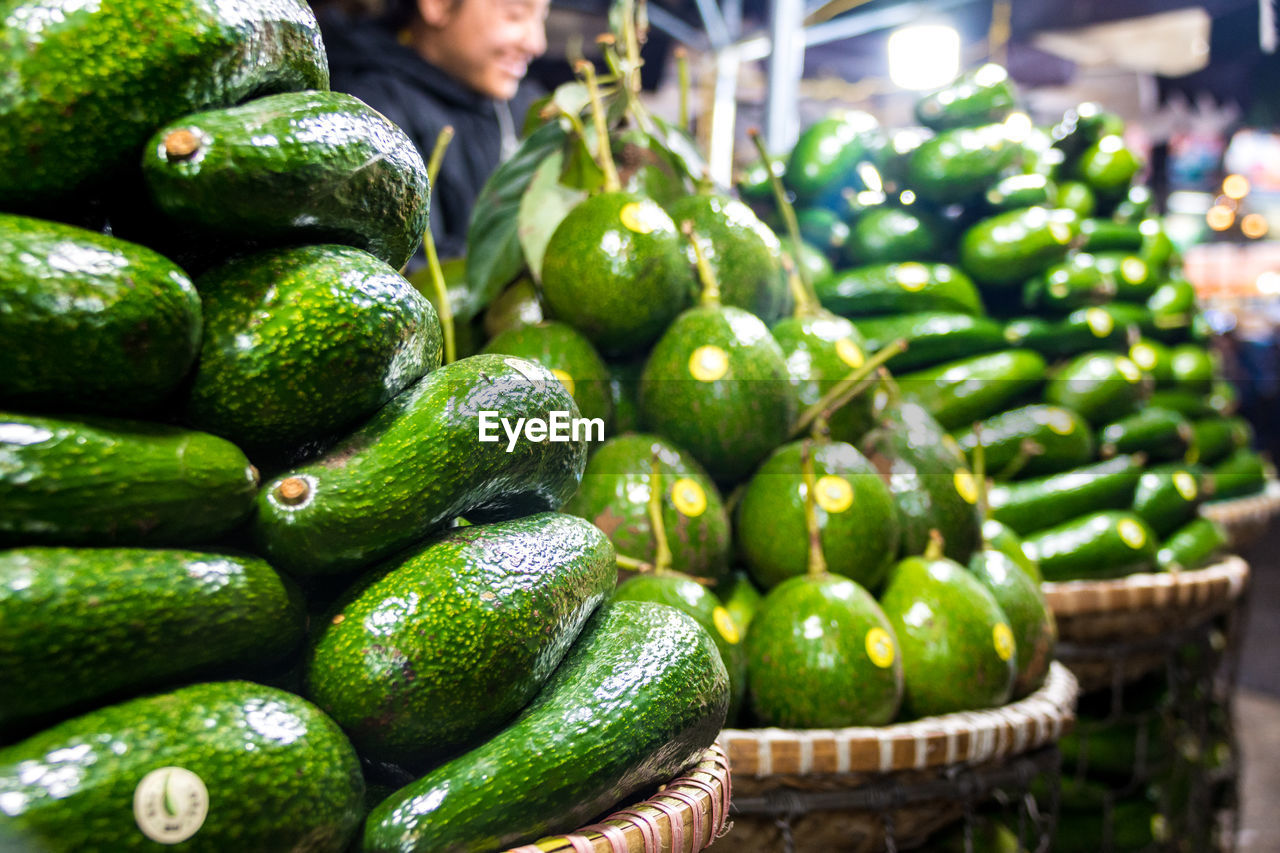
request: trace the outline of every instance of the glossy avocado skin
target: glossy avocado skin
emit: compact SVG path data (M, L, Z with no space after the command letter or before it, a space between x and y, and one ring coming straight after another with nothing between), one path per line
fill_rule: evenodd
M566 324L553 320L502 331L486 344L481 352L513 355L542 364L556 374L573 396L583 417L602 419L607 435L613 430L613 403L608 385L609 379L608 369L593 346L582 335Z
M923 198L940 203L962 202L980 195L1002 172L1013 164L1019 153L1019 146L1010 139L1002 124L974 128L957 128L943 131L920 145L910 154L907 181L909 186Z
M1268 478L1275 475L1269 471L1270 466L1259 454L1248 448L1240 448L1213 467L1213 472L1215 487L1214 498L1219 499L1242 496L1255 493L1265 488Z
M1139 306L1117 302L1076 309L1060 320L1032 317L1015 318L1006 325L1006 338L1011 345L1031 349L1051 359L1073 357L1093 350L1108 349L1120 354L1127 352L1131 335L1146 327L1152 319L1150 312Z
M682 198L666 207L673 221L679 226L691 221L695 232L703 241L703 250L720 285L722 302L751 312L770 325L790 310L791 298L780 260L781 246L775 234L742 202L723 196L697 193ZM691 245L688 250L691 273L695 258Z
M1028 575L1011 557L996 549L983 549L974 552L968 566L970 571L991 593L1008 619L1016 644L1017 673L1011 698L1015 700L1034 692L1043 682L1048 672L1056 639L1056 624L1039 585L1039 580Z
M503 726L533 698L563 658L592 613L612 592L617 576L614 550L603 533L585 520L556 513L542 513L515 520L453 529L405 558L388 563L376 579L335 607L318 631L307 662L306 695L341 725L364 757L419 769L480 741Z
M1016 107L1016 96L1013 84L1004 68L993 64L987 64L963 75L950 85L919 100L915 108L915 114L920 123L936 131L957 127L972 127L1002 120Z
M140 781L149 773L164 768L180 768L198 776L207 791L208 812L198 830L180 849L205 853L240 850L256 853L303 849L325 853L340 853L358 829L365 787L357 755L337 725L307 701L283 691L241 680L195 685L106 707L66 721L0 751L0 793L8 805L0 836L7 849L76 853L109 853L156 850L158 844L141 833L132 803Z
M162 402L187 374L199 350L201 330L200 300L192 283L176 265L147 248L76 227L32 218L0 214L0 364L0 398L6 406L85 412L137 414Z
M795 728L836 728L848 726L878 726L892 722L899 708L903 687L902 658L890 624L870 594L855 582L835 574L792 577L772 590L761 603L747 641L750 704L756 721L762 725Z
M489 433L496 441L480 442L480 411L491 411L515 424L518 418L551 418L550 412L566 412L573 419L579 412L567 390L544 366L510 356L481 354L458 361L432 372L386 405L367 423L323 455L268 482L259 493L252 532L265 557L283 571L301 575L335 574L366 566L420 540L458 515L474 522L496 521L559 508L578 486L586 460L586 434L571 442L517 440L510 454L501 425ZM300 486L301 495L290 498L290 486Z
M984 313L981 300L973 281L957 267L939 263L912 262L875 264L842 271L814 282L815 291L824 308L842 316L855 317L903 313L917 311L943 311L979 315Z
M898 380L904 395L923 406L946 429L956 429L993 415L1005 409L1022 395L1039 387L1044 382L1045 360L1037 353L1028 349L1006 349L1000 351L959 359L901 375Z
M1081 466L1065 472L995 486L989 491L990 515L1020 535L1024 535L1070 520L1095 509L1124 508L1130 506L1145 463L1144 457L1123 455L1104 461Z
M944 242L940 226L921 211L883 205L872 209L861 215L851 228L849 238L844 247L844 259L851 265L863 265L896 262L907 262L935 258L943 248Z
M1215 372L1213 361L1204 347L1196 344L1183 344L1172 348L1172 363L1174 386L1206 396L1211 390Z
M1132 510L1144 520L1160 538L1171 535L1184 524L1192 520L1210 485L1207 468L1200 465L1188 465L1183 462L1150 467L1141 474L1133 499Z
M1115 297L1117 289L1114 279L1104 274L1097 264L1094 256L1085 252L1079 252L1072 255L1027 282L1023 288L1023 305L1027 310L1055 314L1067 314L1079 308L1108 302Z
M1098 432L1098 445L1103 456L1142 452L1151 460L1181 459L1189 449L1193 435L1192 422L1174 410L1148 405L1139 411L1108 424Z
M859 319L855 325L867 341L867 351L875 352L899 339L907 341L907 349L891 357L885 365L893 371L907 371L927 367L942 362L1007 348L1003 325L989 318L960 313L917 312L893 316Z
M931 560L912 556L900 561L893 569L887 586L879 601L901 645L905 686L904 713L914 718L1005 705L1013 689L1016 673L1017 650L999 642L1004 639L998 625L1010 631L1006 617L991 592L961 565L948 559Z
M199 277L197 282L205 320L199 363L188 396L184 418L189 425L229 438L257 459L276 460L333 440L344 430L358 424L442 362L442 332L432 305L392 268L365 251L342 245L314 245L271 250L233 261Z
M187 115L155 132L143 149L142 170L152 199L164 214L185 226L261 243L341 243L362 249L399 270L419 247L428 224L429 191L426 167L415 145L402 129L352 95L335 92L311 91L271 95L239 106ZM165 144L185 132L196 139L195 151L171 155Z
M1132 413L1145 395L1150 393L1139 368L1125 356L1107 352L1092 352L1080 355L1058 368L1050 378L1045 389L1045 400L1050 403L1073 409L1093 424L1101 426Z
M988 475L1000 480L1033 475L1055 473L1088 463L1094 458L1095 444L1089 424L1074 411L1058 406L1031 404L994 415L975 427L955 433L956 440L972 462L977 446L984 448L984 461ZM1012 465L1017 469L1005 475Z
M1023 544L1039 563L1045 581L1055 582L1078 579L1107 579L1150 570L1155 567L1158 543L1156 535L1138 516L1128 511L1106 510L1085 515L1028 536Z
M745 629L740 629L720 599L705 586L688 576L678 572L636 574L620 584L612 597L616 601L648 601L676 608L693 618L713 640L729 675L730 695L726 724L732 724L738 717L746 687Z
M668 438L699 461L717 483L730 484L743 481L764 457L785 440L795 415L795 402L781 349L759 318L730 306L701 306L688 310L675 320L654 348L643 371L640 388L640 409L644 426Z
M777 449L762 465L746 486L738 506L735 530L739 553L756 583L766 591L791 578L807 572L809 548L805 514L805 480L801 463L807 446L811 454L816 487L815 508L823 549L829 570L872 590L880 586L898 551L899 523L893 497L871 464L854 446L844 442L810 442L806 440L788 443Z
M984 198L988 207L997 212L1032 206L1057 207L1058 193L1058 186L1046 176L1038 174L1018 174L1011 175L996 182L987 189Z
M785 356L788 376L795 396L795 411L798 416L816 404L840 382L861 366L870 350L852 321L823 311L819 316L793 316L782 320L770 330ZM874 394L868 390L844 404L827 418L830 437L840 441L855 441L871 426Z
M953 559L967 561L971 552L981 543L981 522L976 505L977 491L962 452L928 413L915 403L904 402L885 411L879 425L865 436L859 446L889 487L896 505L901 531L900 555L922 554L930 542L931 531L936 529L943 537L945 553Z
M727 576L732 541L728 517L721 495L705 470L688 454L655 434L640 433L613 437L598 448L588 462L578 491L562 511L587 519L607 534L620 555L652 563L656 557L656 544L648 513L652 465L656 455L663 491L661 513L674 571L713 581Z
M606 192L587 198L569 213L555 230L547 246L542 269L543 296L554 315L583 333L606 357L636 354L651 345L689 302L693 293L684 239L668 215L655 202L628 192Z
M1001 551L1038 584L1042 579L1038 564L1025 550L1021 539L1008 526L988 517L982 524L982 549Z
M1215 416L1197 419L1191 422L1191 440L1187 455L1189 461L1196 462L1205 465L1216 465L1236 450L1249 447L1252 441L1252 429L1246 420L1239 417L1226 418Z
M692 618L668 606L645 602L613 602L599 610L541 692L510 725L478 747L430 771L377 806L366 820L362 847L367 853L492 850L505 848L552 833L572 830L628 796L671 780L713 742L722 727L729 701L728 675L712 640Z
M1018 284L1064 259L1076 232L1075 216L1064 210L1031 207L1004 212L979 222L967 230L961 238L959 248L961 267L980 284L999 287Z
M803 201L814 201L826 196L839 196L841 190L847 187L859 188L858 163L868 157L867 144L877 132L877 123L873 117L863 112L851 111L825 118L806 128L797 141L789 157L783 177L784 183Z
M0 206L8 209L44 205L135 164L147 137L161 125L184 114L278 92L329 88L327 58L313 11L301 0L114 0L89 4L28 0L7 5L8 26L0 40L0 77L7 78L9 95L0 103L0 123L14 131L0 138ZM100 55L103 44L119 48L91 63L81 62L82 57Z
M231 531L251 514L258 483L257 472L238 448L217 436L156 423L100 418L79 420L0 413L0 507L0 547L34 544L177 547L210 542Z
M1221 524L1208 518L1198 517L1186 523L1163 541L1157 554L1157 563L1161 570L1193 570L1201 567L1216 555L1226 549L1230 544L1229 534Z
M190 551L117 548L29 547L0 552L0 677L8 687L0 704L0 725L43 718L188 676L207 672L214 666L251 672L294 651L303 639L306 617L299 594L266 563L254 557Z

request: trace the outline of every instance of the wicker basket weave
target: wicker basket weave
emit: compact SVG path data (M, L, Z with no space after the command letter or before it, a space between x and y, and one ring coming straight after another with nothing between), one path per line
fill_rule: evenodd
M1233 549L1238 550L1258 540L1266 531L1272 518L1280 513L1280 481L1268 481L1266 488L1259 494L1208 503L1201 507L1201 514L1220 523L1226 528Z
M963 815L979 793L1015 780L1025 786L1029 775L1056 768L1056 751L1046 757L1042 748L1053 743L1073 725L1077 684L1066 668L1054 662L1044 686L1033 695L1002 708L945 715L882 727L854 727L836 730L728 729L720 735L735 771L734 826L718 847L726 853L772 851L873 851L886 849L889 836L903 850ZM1024 767L1011 767L1038 749L1043 753Z
M1070 667L1086 692L1130 681L1165 665L1171 639L1227 611L1244 591L1249 575L1248 565L1240 557L1232 556L1205 568L1191 571L1133 575L1115 580L1044 583L1042 587L1048 604L1057 619L1059 639L1058 657Z
M705 752L699 763L648 799L610 815L599 822L568 835L552 836L512 849L506 853L560 853L567 850L576 853L697 853L710 845L725 832L732 792L728 757L717 743Z

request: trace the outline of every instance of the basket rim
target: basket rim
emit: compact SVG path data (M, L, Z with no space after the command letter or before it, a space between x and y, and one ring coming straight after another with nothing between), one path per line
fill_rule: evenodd
M1249 565L1239 555L1230 555L1202 569L1157 573L1143 573L1110 580L1082 580L1042 583L1041 587L1048 605L1057 617L1126 612L1178 611L1190 608L1202 609L1235 600L1243 591L1249 576Z
M597 822L567 834L547 836L528 844L509 849L504 853L602 853L697 853L710 845L726 832L732 791L729 757L717 741L701 753L698 760L676 779L662 786L650 797L625 809L618 810Z
M737 776L758 778L782 775L813 775L893 772L988 761L1027 752L1058 739L1072 727L1079 684L1067 668L1056 661L1052 663L1044 685L1031 695L999 708L953 713L879 727L850 727L838 729L785 729L779 728L725 729L720 736Z
M1268 479L1263 490L1254 494L1206 502L1200 508L1201 515L1227 525L1254 522L1265 522L1272 516L1280 512L1280 480Z

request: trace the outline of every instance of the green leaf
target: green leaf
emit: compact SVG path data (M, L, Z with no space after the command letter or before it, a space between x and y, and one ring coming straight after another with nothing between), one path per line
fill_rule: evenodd
M589 90L582 82L572 81L563 84L556 89L552 96L552 101L561 112L581 118L589 106L590 100Z
M683 129L669 123L654 115L652 119L656 129L656 138L661 147L671 154L679 168L683 170L686 177L695 182L699 181L706 175L707 167L705 160L692 137Z
M567 144L567 152L563 163L564 167L560 175L560 182L568 187L590 192L602 188L604 184L604 174L594 155L595 135L592 129L588 128L587 132L592 141L589 143L575 134Z
M587 197L587 192L561 184L559 179L565 158L563 152L556 152L544 160L537 170L521 200L518 215L518 234L528 268L536 281L541 282L540 272L547 244L556 228L574 207Z
M525 263L518 235L518 215L521 198L542 161L563 144L566 134L559 122L549 122L538 129L521 143L515 154L492 174L478 196L467 237L467 286L458 304L453 306L455 318L462 322L476 315L512 280L524 269Z
M526 112L520 138L527 138L548 120L541 116L545 108L551 103L553 95L549 94L534 101Z

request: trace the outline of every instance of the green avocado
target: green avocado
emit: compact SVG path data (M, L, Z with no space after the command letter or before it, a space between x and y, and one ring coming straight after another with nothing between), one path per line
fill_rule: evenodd
M804 130L790 153L783 178L787 186L802 201L813 200L823 196L838 195L843 188L858 186L857 165L868 157L866 142L878 132L878 122L870 114L859 111L845 111L820 120Z
M912 262L935 258L940 254L944 243L941 228L931 217L921 211L885 205L874 208L861 215L853 225L843 253L845 261L851 266L896 262Z
M1138 223L1122 223L1110 219L1088 218L1080 221L1081 250L1085 252L1137 252L1143 245L1143 235Z
M1039 387L1044 381L1046 365L1043 357L1029 349L1006 349L1000 351L947 362L902 375L897 379L905 397L922 405L944 428L953 430L991 416L1015 403L1021 396Z
M360 249L339 245L316 245L272 250L231 262L197 279L204 315L204 332L198 367L187 398L184 419L191 426L229 438L256 459L295 455L302 448L330 441L362 421L442 362L442 333L436 313L428 301L391 267Z
M635 354L653 343L690 300L692 294L684 239L667 213L653 201L626 192L606 192L591 197L574 207L555 229L547 245L541 273L543 297L556 318L576 328L607 357Z
M1033 404L1008 410L990 417L968 429L956 433L955 438L972 463L976 448L982 445L986 472L997 480L1056 473L1088 463L1094 458L1095 445L1089 424L1078 414L1067 408L1042 404Z
M1151 215L1152 195L1151 188L1143 184L1133 184L1129 188L1124 198L1119 201L1113 210L1112 217L1114 221L1126 223L1135 223L1146 219Z
M738 630L740 636L745 636L762 599L761 594L752 582L747 572L735 569L727 580L717 585L715 589Z
M831 262L822 249L802 239L799 244L794 243L789 237L783 236L779 238L781 250L790 255L794 262L796 267L809 282L816 282L832 274Z
M1161 281L1158 271L1136 254L1119 251L1100 251L1095 253L1095 262L1098 269L1107 280L1115 284L1115 299L1145 305L1159 286Z
M545 318L540 298L536 287L530 278L522 276L506 288L489 304L483 315L483 330L486 338L492 339L503 332L543 322Z
M1027 550L1039 563L1044 580L1056 582L1080 579L1107 579L1155 569L1158 544L1157 536L1141 518L1129 511L1105 510L1084 515L1030 535L1024 541Z
M378 805L366 820L361 850L372 853L426 853L444 850L480 853L528 842L550 833L572 831L622 801L672 780L714 742L723 724L729 699L728 675L713 641L694 619L670 607L649 602L613 602L601 607L540 693L511 724L479 746L431 770Z
M1007 348L1003 324L990 318L960 313L947 313L926 311L859 319L854 323L866 341L868 352L876 352L900 339L906 341L906 349L889 358L885 366L895 371L914 370L957 359Z
M609 387L609 371L595 349L585 337L566 324L553 320L506 331L486 343L481 352L512 355L542 364L558 378L574 398L583 417L602 420L606 435L613 432L613 403Z
M817 247L826 256L839 257L847 244L850 236L850 227L837 212L821 207L808 207L797 212L797 222L803 243Z
M998 212L1034 206L1051 207L1064 206L1058 203L1059 191L1058 186L1044 174L1014 174L998 180L987 189L984 196L987 206L994 212Z
M1124 131L1124 122L1118 115L1103 110L1101 106L1092 102L1085 102L1065 111L1062 120L1050 131L1054 146L1064 151L1068 158L1074 161L1089 147L1106 135L1121 135Z
M911 401L887 408L879 425L863 438L859 447L889 486L899 517L901 532L900 556L924 553L934 530L942 536L946 554L958 561L967 561L972 551L980 545L981 538L977 483L967 466L962 451L925 410Z
M1141 338L1129 348L1129 357L1150 380L1155 388L1174 386L1173 351L1160 342L1150 338Z
M816 442L802 440L780 446L761 466L748 483L739 501L734 528L739 554L755 582L765 591L807 571L810 548L805 515L806 486L801 464L805 453L811 451L814 470L817 525L828 568L835 574L855 581L864 588L875 589L881 584L898 551L899 521L891 493L872 465L853 445L841 441Z
M1019 284L1065 258L1077 231L1075 215L1067 210L1030 207L1005 212L983 220L969 228L961 238L959 246L960 266L981 285L1003 286Z
M1217 464L1237 449L1243 447L1248 447L1252 440L1252 430L1247 421L1240 418L1225 418L1217 416L1196 419L1190 423L1191 431L1190 445L1185 456L1189 461L1211 466Z
M606 363L609 379L608 385L613 414L613 435L620 435L640 429L640 417L638 407L639 385L645 361L644 357L627 361Z
M31 544L55 545L180 547L212 542L236 528L252 514L259 473L236 446L217 436L156 423L99 418L78 420L0 413L0 548Z
M301 0L104 0L92 4L21 0L5 4L6 24L0 36L0 79L6 80L6 94L0 102L0 124L8 130L0 139L0 208L44 206L135 167L148 135L167 122L200 109L228 106L250 98L281 92L328 88L329 76L325 50L313 11ZM103 45L114 46L109 56L102 54Z
M307 664L306 695L341 725L364 758L421 768L484 740L510 721L542 688L598 606L610 596L617 579L615 552L604 534L582 518L544 512L507 522L456 528L409 555L380 568L376 578L340 602L317 629Z
M1183 458L1191 446L1194 435L1192 423L1178 412L1153 405L1147 405L1140 410L1110 423L1100 429L1098 433L1098 443L1100 454L1104 459L1118 454L1145 453L1148 459L1157 461Z
M988 494L991 516L1022 536L1044 529L1097 509L1126 508L1130 506L1145 463L1145 456L1116 456L1106 461L1089 464L1064 472L1017 482L996 484Z
M1215 487L1214 494L1215 499L1221 499L1244 496L1257 493L1266 488L1268 480L1274 479L1274 474L1269 463L1256 452L1248 448L1240 448L1212 468Z
M762 459L785 440L795 415L795 397L788 378L785 357L766 326L755 316L735 307L710 305L692 308L677 318L654 347L642 374L639 401L643 425L671 440L698 460L718 483L733 484L745 479Z
M982 530L982 548L1002 552L1038 584L1042 581L1041 573L1037 561L1031 557L1023 546L1022 540L1009 527L994 519L988 518L983 521Z
M841 316L856 317L929 311L946 311L980 316L985 313L979 294L971 279L957 267L939 263L920 263L912 261L901 263L877 264L846 270L814 281L814 288L822 306Z
M1059 321L1037 317L1015 318L1007 323L1005 333L1010 345L1032 349L1051 359L1071 357L1085 352L1106 348L1122 354L1130 350L1130 341L1150 319L1150 314L1142 307L1125 303L1114 302L1075 310Z
M185 227L237 239L274 243L340 243L363 249L397 270L405 265L420 245L428 225L429 191L426 165L410 137L383 115L351 95L323 90L267 96L236 107L187 115L157 131L143 148L142 171L151 198L163 214Z
M1128 357L1108 352L1092 352L1078 356L1054 371L1045 388L1045 401L1075 410L1091 423L1101 426L1133 412L1149 389L1145 388L1141 371Z
M180 849L197 853L219 853L231 850L258 853L303 849L320 853L343 852L359 827L365 786L358 757L340 728L309 702L281 690L240 680L194 685L109 706L60 723L0 751L0 796L5 804L0 840L3 849L60 853L138 853L181 842Z
M1195 516L1198 507L1211 487L1207 469L1199 465L1174 463L1147 468L1139 479L1131 508L1162 538L1170 535Z
M558 508L577 490L585 466L590 429L574 435L572 424L579 413L571 395L549 370L536 363L510 356L483 353L452 363L432 372L387 404L367 423L323 455L268 482L259 493L252 531L262 554L279 569L298 575L334 574L361 568L410 546L461 515L473 522L497 521ZM555 434L567 440L547 440Z
M817 404L843 380L864 364L869 351L863 337L849 320L821 310L816 315L789 316L776 324L771 331L785 356L788 375L795 398L795 412L799 415ZM870 428L872 419L873 394L864 392L833 412L827 421L830 436L839 441L855 441Z
M611 539L619 555L652 564L657 558L657 547L649 513L652 466L657 462L662 491L661 515L671 557L671 569L684 574L714 581L727 576L731 544L729 521L720 493L703 468L688 454L656 435L638 433L611 438L598 448L587 463L580 488L562 511L590 520Z
M1176 530L1162 542L1157 553L1157 563L1162 570L1194 570L1202 567L1213 558L1227 549L1231 542L1228 532L1219 522L1203 517L1197 517Z
M923 143L910 154L906 182L921 197L929 201L943 204L967 201L982 194L1018 157L1020 147L1011 140L1004 125L998 124L973 128L963 127L943 131Z
M1030 576L1005 553L991 548L975 551L968 565L970 571L991 593L1006 616L1014 636L1017 653L1017 672L1011 699L1018 699L1030 694L1040 687L1047 675L1056 639L1056 626L1052 612L1047 605L1037 579Z
M1174 386L1198 394L1207 395L1211 390L1214 377L1216 373L1213 360L1207 350L1202 346L1195 344L1184 344L1172 349L1172 366Z
M1162 284L1151 294L1146 303L1153 316L1155 325L1165 336L1180 336L1185 333L1197 308L1197 299L1194 285L1182 278L1172 278Z
M1081 153L1075 165L1075 173L1100 196L1123 196L1132 180L1142 168L1142 161L1125 143L1122 136L1113 134L1103 136Z
M1024 284L1022 294L1022 304L1027 310L1055 314L1068 314L1080 308L1108 302L1115 297L1117 288L1113 277L1104 274L1095 261L1094 256L1085 252L1077 252L1070 255L1063 261L1050 267Z
M1058 192L1056 200L1056 207L1073 211L1081 218L1090 217L1096 210L1096 199L1092 189L1085 183L1078 181L1060 181L1058 185Z
M966 73L949 85L920 99L915 106L915 116L920 123L936 131L959 127L973 127L1003 120L1016 108L1016 91L1006 69L996 64L987 64Z
M153 549L29 547L0 552L0 676L8 687L0 704L0 726L57 714L213 670L251 673L296 651L304 636L305 612L296 590L260 558L227 554Z
M893 569L879 601L900 644L905 686L903 712L911 718L996 707L1008 702L1015 684L1019 649L1007 617L990 591L960 564L949 559L913 556L901 560Z
M746 640L750 707L758 724L791 728L838 728L848 726L882 726L894 720L903 696L903 663L899 645L888 620L869 592L848 578L826 573L789 578L771 591L761 603Z
M721 302L748 310L770 325L790 310L791 300L780 259L781 246L775 234L742 202L721 195L695 194L679 199L666 208L672 219L680 227L686 222L692 223L694 231L703 241L703 250L721 286ZM688 251L691 277L694 263L691 247Z
M648 601L672 607L692 617L714 641L729 676L730 700L726 720L729 724L737 719L745 695L747 674L746 670L745 629L741 630L716 594L694 579L679 572L665 571L634 575L621 583L613 595L614 601Z
M68 225L0 213L0 364L0 399L8 406L138 415L162 403L188 373L199 351L201 330L200 300L189 278L172 262L144 247Z

